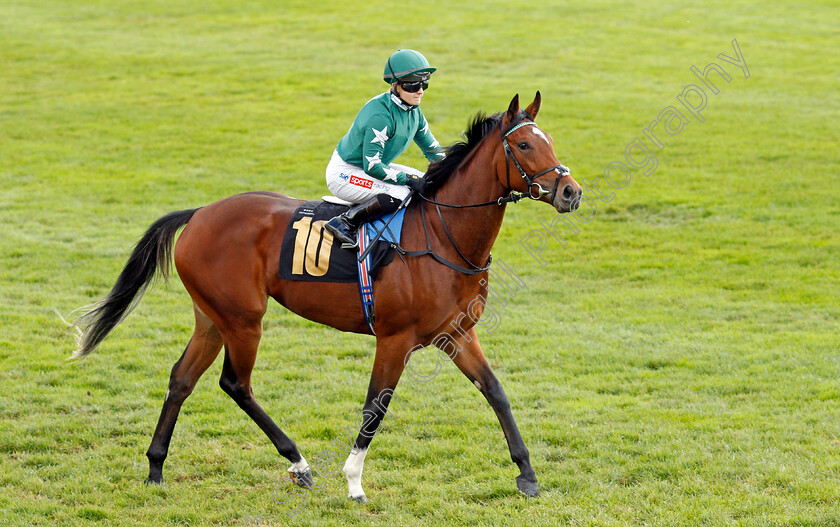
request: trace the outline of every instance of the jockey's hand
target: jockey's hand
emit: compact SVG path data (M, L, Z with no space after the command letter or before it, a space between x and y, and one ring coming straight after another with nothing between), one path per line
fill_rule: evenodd
M413 174L408 174L406 177L406 186L407 186L419 194L424 195L426 191L426 182L424 178Z

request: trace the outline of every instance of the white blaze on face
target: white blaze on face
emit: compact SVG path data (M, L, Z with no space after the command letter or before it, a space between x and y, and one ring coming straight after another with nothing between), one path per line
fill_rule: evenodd
M364 492L361 485L361 478L364 461L368 449L364 449L357 452L353 452L349 455L343 468L347 478L348 484L349 497L354 498L358 498L364 496Z
M539 137L541 137L546 143L550 145L550 142L548 138L543 131L538 128L535 126L531 126L530 128L533 133Z

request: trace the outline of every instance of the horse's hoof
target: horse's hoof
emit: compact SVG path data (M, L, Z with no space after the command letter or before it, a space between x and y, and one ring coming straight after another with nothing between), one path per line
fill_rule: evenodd
M518 490L523 494L529 497L535 497L539 495L539 487L537 481L529 481L525 479L520 476L516 478L517 486Z
M154 479L150 477L144 481L145 486L146 485L153 485L157 486L162 487L164 486L164 482L162 477L158 479Z
M367 499L365 494L362 494L358 496L349 495L348 498L353 500L357 502L358 503L366 503Z
M302 471L298 471L290 470L288 472L292 481L297 485L303 488L312 488L313 484L313 479L312 472L310 467L306 467L306 469Z

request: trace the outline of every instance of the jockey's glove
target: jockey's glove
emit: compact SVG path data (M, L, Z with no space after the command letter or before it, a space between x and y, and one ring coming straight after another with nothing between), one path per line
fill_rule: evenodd
M424 195L426 191L426 182L424 178L416 175L410 174L406 174L406 186L407 186L419 194Z

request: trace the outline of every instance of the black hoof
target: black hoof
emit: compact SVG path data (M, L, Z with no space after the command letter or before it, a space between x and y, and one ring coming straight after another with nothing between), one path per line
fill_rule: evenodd
M361 494L363 495L356 496L352 496L352 495L348 496L348 498L358 503L366 503L367 499L365 494Z
M300 487L310 489L313 485L313 478L312 473L310 467L308 467L303 471L299 472L291 470L289 470L289 474L291 479L294 483Z
M523 478L520 476L516 478L517 486L518 490L523 494L529 497L535 497L539 495L539 489L537 481L530 481Z
M155 478L150 477L145 480L144 484L147 485L153 485L157 486L162 487L164 486L164 482L162 477L160 478L155 479Z

